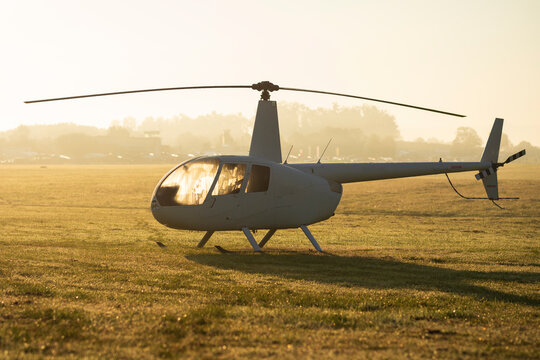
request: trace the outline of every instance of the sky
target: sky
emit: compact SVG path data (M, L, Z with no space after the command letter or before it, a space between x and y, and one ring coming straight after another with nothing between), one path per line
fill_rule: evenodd
M459 126L471 126L485 140L496 116L505 119L505 132L514 144L524 140L540 146L540 1L456 0L366 1L303 1L192 1L29 0L1 2L0 10L0 131L26 124L49 124L63 122L108 127L112 121L134 116L139 122L148 117L169 117L180 113L195 116L214 111L254 116L259 95L247 89L179 91L116 96L24 105L25 100L124 90L195 85L252 84L266 79L281 86L346 93L429 107L468 115L463 119L421 111L331 96L280 91L272 94L272 100L282 101L298 101L312 108L372 104L394 115L403 139L413 140L419 137L452 141Z

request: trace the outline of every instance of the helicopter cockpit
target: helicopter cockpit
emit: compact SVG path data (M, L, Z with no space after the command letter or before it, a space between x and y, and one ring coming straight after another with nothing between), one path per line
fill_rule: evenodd
M163 180L156 192L156 198L161 206L194 205L202 205L209 194L213 196L218 196L241 193L241 191L249 192L264 192L268 190L270 175L270 167L252 164L249 170L249 174L247 174L248 164L244 163L231 163L223 162L218 158L204 158L189 161L179 166ZM248 176L247 184L243 187L247 175Z

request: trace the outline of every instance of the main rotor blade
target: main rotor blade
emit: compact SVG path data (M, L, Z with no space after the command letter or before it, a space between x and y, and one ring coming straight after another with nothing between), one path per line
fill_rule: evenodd
M443 114L448 115L460 117L466 117L466 115L463 115L444 111L428 108L407 104L389 101L378 99L358 96L346 94L330 92L314 90L302 89L295 88L279 87L279 90L284 90L306 92L324 94L354 98L384 103L401 106L422 110Z
M135 93L150 92L164 91L177 90L200 89L225 88L252 88L252 85L216 85L212 86L200 86L178 87L162 88L148 89L134 90L113 92L93 94L81 95L65 97L45 99L36 100L24 101L24 103L33 103L54 101L63 100L68 100L82 98L94 97L114 95L129 94Z
M55 98L35 100L25 101L25 103L33 103L66 100L93 97L127 94L147 92L167 91L174 90L203 89L234 88L247 88L259 91L262 91L262 100L269 100L269 92L281 90L297 91L339 96L360 99L377 102L390 104L443 114L460 117L466 117L464 115L423 107L407 104L353 95L332 92L294 88L285 87L281 87L273 84L268 81L264 81L259 83L250 85L221 85L199 86L177 87L146 89L101 93Z

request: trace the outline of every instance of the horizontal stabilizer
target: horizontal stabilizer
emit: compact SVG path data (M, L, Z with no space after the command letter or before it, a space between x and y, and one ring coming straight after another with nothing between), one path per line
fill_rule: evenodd
M487 169L482 171L475 175L476 179L478 180L483 179L495 173L497 171L492 167L491 167Z

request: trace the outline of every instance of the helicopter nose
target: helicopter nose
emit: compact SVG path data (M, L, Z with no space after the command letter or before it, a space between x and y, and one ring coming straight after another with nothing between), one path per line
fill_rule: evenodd
M163 223L162 220L161 211L161 207L158 202L156 198L157 197L153 197L152 202L151 200L150 208L152 212L153 216L158 222Z
M153 210L159 208L159 204L155 196L152 198L151 205L150 203L151 210Z

